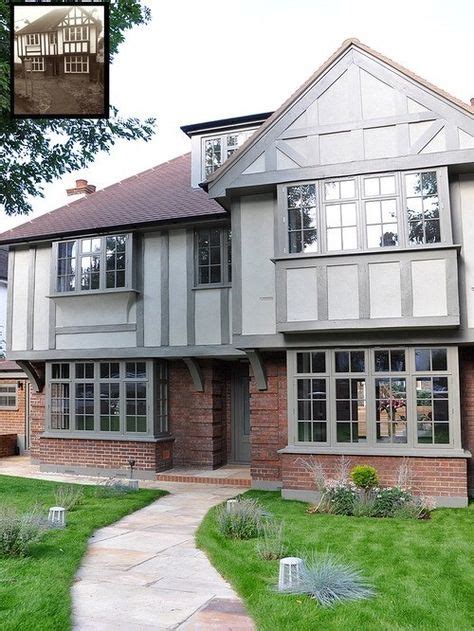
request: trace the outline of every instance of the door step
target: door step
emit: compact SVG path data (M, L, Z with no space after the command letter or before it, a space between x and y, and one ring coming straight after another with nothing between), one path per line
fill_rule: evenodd
M217 474L217 470L200 474L196 472L190 473L170 471L156 474L156 480L158 481L194 484L222 485L227 486L236 486L244 488L251 488L251 478L246 476L239 477L238 473L233 476L231 472L227 471L225 476L221 473Z

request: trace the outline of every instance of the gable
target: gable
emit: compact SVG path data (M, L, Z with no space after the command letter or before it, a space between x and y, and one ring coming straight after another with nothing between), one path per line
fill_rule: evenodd
M214 197L224 196L226 189L251 185L333 175L349 173L351 168L361 171L384 170L384 161L391 160L390 168L414 168L427 165L434 154L448 155L455 151L461 161L474 161L474 115L469 107L443 93L410 73L406 72L363 46L351 42L338 56L268 120L250 141L246 143L228 164L220 168L208 182L209 193ZM448 164L437 157L433 164Z

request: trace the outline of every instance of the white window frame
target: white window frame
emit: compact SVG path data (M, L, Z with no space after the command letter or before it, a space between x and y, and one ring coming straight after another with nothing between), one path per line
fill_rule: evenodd
M254 132L255 128L251 129L229 130L224 133L212 133L201 137L201 174L202 180L205 180L231 156ZM206 141L210 140L219 140L221 145L221 163L210 173L206 173ZM239 136L237 146L232 145L228 145L228 139L233 136Z
M9 399L14 399L14 403L11 405L0 405L0 410L18 410L18 387L17 383L0 383L0 398L5 397Z
M64 57L64 70L65 74L89 74L89 56L86 54L66 54ZM72 69L72 64L79 65L83 68L85 62L86 66L86 69L76 70L67 69L68 65Z
M407 347L401 346L354 348L346 347L326 349L320 347L308 348L287 351L288 399L288 446L297 452L308 453L365 453L385 455L436 455L441 452L450 453L456 450L461 452L461 433L458 348L446 345L434 344ZM416 379L422 377L437 377L439 376L448 378L449 408L449 443L426 443L418 442L418 424L416 404ZM377 442L376 423L375 378L389 377L406 379L407 442ZM338 442L336 434L336 396L335 382L337 378L347 378L352 377L365 377L366 384L367 442ZM310 442L298 441L297 382L298 378L327 378L327 442ZM415 351L419 349L447 349L447 371L415 371ZM365 373L335 373L335 352L358 350L365 352ZM375 370L374 353L378 350L405 350L405 371L384 372ZM326 373L297 373L297 352L324 352L326 356Z
M96 235L85 236L77 239L67 239L63 241L54 242L53 246L51 287L53 295L69 295L93 293L102 293L109 292L124 291L133 289L133 272L132 268L134 245L131 233L118 233L120 234ZM109 237L117 237L122 236L126 238L125 255L125 285L120 287L107 287L106 264L106 239ZM81 258L86 255L82 253L82 243L91 239L101 239L101 247L98 255L100 258L100 271L99 288L93 289L81 289ZM75 289L66 291L61 291L58 287L58 266L59 244L71 243L75 244L75 270L74 274L75 282Z
M26 44L28 46L39 46L40 44L40 34L38 33L29 33L25 36L27 37Z
M46 363L46 434L67 437L82 438L137 439L147 439L168 435L168 369L166 361L157 361L138 358L123 359L91 360L83 359L69 362L60 360ZM126 430L126 384L146 382L146 409L147 427L146 432L131 432ZM101 408L100 403L100 385L107 383L119 383L119 424L119 431L100 431ZM82 430L76 429L75 409L76 393L76 384L94 383L94 430ZM65 383L69 385L69 394L67 398L69 403L69 427L64 429L51 428L51 386L56 383ZM146 367L146 377L127 377L126 372L126 363L143 363ZM119 364L119 379L101 378L100 365L114 363ZM75 364L94 364L94 378L76 378ZM69 366L69 378L52 378L53 364L65 364Z
M332 256L354 252L365 252L370 253L395 251L402 249L420 249L452 244L452 230L447 171L446 167L434 167L396 172L392 171L337 178L329 178L318 180L301 180L278 185L277 190L278 204L277 202L275 249L276 257L305 257ZM439 242L414 244L408 241L408 219L406 210L407 200L405 181L405 174L436 172L437 176L441 238ZM318 235L318 252L289 252L287 191L288 187L313 184L316 188L316 206L317 214L316 227ZM398 245L368 248L365 202L370 201L382 201L388 199L396 199L398 234ZM328 250L327 243L326 206L332 203L342 203L347 202L356 202L358 249L344 250ZM338 202L325 201L325 184L333 182L342 182L347 180L355 180L357 199ZM385 176L394 176L396 191L395 195L365 195L365 179Z
M64 42L80 42L89 41L89 36L90 34L88 25L83 25L80 24L68 26L64 28ZM81 30L79 39L76 36L79 28ZM84 28L87 36L83 37L83 30ZM72 39L71 37L71 32L75 33Z
M38 57L29 57L28 59L32 62L31 67L32 72L44 72L44 57L40 56L36 56Z

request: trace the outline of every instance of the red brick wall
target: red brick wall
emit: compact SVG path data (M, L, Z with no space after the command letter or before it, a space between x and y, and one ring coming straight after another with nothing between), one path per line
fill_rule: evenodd
M474 454L474 348L460 348L460 375L461 397L462 444L464 448ZM474 459L470 458L467 463L468 475L468 488L470 497L474 497Z
M412 481L412 488L417 493L432 497L444 496L461 497L466 497L467 491L466 460L462 458L437 458L413 457L408 460L410 468L413 474ZM316 490L311 475L301 462L306 456L290 454L282 454L283 488L288 489ZM403 458L395 456L352 456L348 457L351 467L360 464L367 464L376 468L382 484L388 486L397 484L398 471ZM321 463L329 478L337 478L337 468L341 456L327 455L315 455L316 460Z
M169 427L171 434L175 437L174 456L174 464L179 465L212 468L219 467L227 462L228 446L227 430L230 405L228 401L229 391L229 368L226 363L213 360L199 360L204 379L204 392L196 391L188 369L182 361L169 362Z
M0 457L12 456L16 454L17 446L17 433L13 434L4 434L0 435Z
M20 435L25 435L25 414L26 396L27 380L0 378L0 385L16 385L19 381L23 385L22 389L17 388L17 395L18 409L14 410L0 410L0 434L14 433Z
M49 438L40 437L44 430L45 397L44 393L31 392L31 429L32 433L31 454L33 460L42 464L58 465L76 467L89 467L109 469L128 469L128 458L133 458L135 462L135 469L143 471L163 471L172 467L173 453L173 440L161 442L151 441L103 440L83 439Z
M267 375L268 389L264 391L259 391L256 386L255 379L251 377L250 388L251 456L251 475L254 480L277 481L281 480L281 456L276 452L287 445L287 394L286 357L284 353L264 354L263 357Z

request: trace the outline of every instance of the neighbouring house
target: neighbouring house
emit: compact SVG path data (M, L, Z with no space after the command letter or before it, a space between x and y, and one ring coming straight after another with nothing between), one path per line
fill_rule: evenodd
M398 467L409 457L415 488L445 506L465 506L474 483L470 452L474 445L474 107L455 98L353 38L342 45L276 112L191 125L181 128L191 138L191 152L8 231L0 239L10 250L8 357L21 365L31 378L32 456L44 471L123 472L132 457L139 476L151 478L174 465L215 468L229 462L250 463L253 488L282 489L284 498L313 498L313 481L303 461L315 455L331 471L342 456L376 466L384 483L396 483Z
M26 453L29 448L30 433L29 412L29 398L30 386L27 376L15 362L10 360L0 360L0 457Z
M86 8L77 6L70 7L55 8L15 32L15 59L23 64L27 60L31 61L31 71L37 73L41 73L46 76L66 75L93 78L97 75L96 66L97 44L102 28L101 21L96 19Z
M7 285L8 263L8 250L5 248L0 248L0 357L2 356L5 349L6 323L7 295Z

